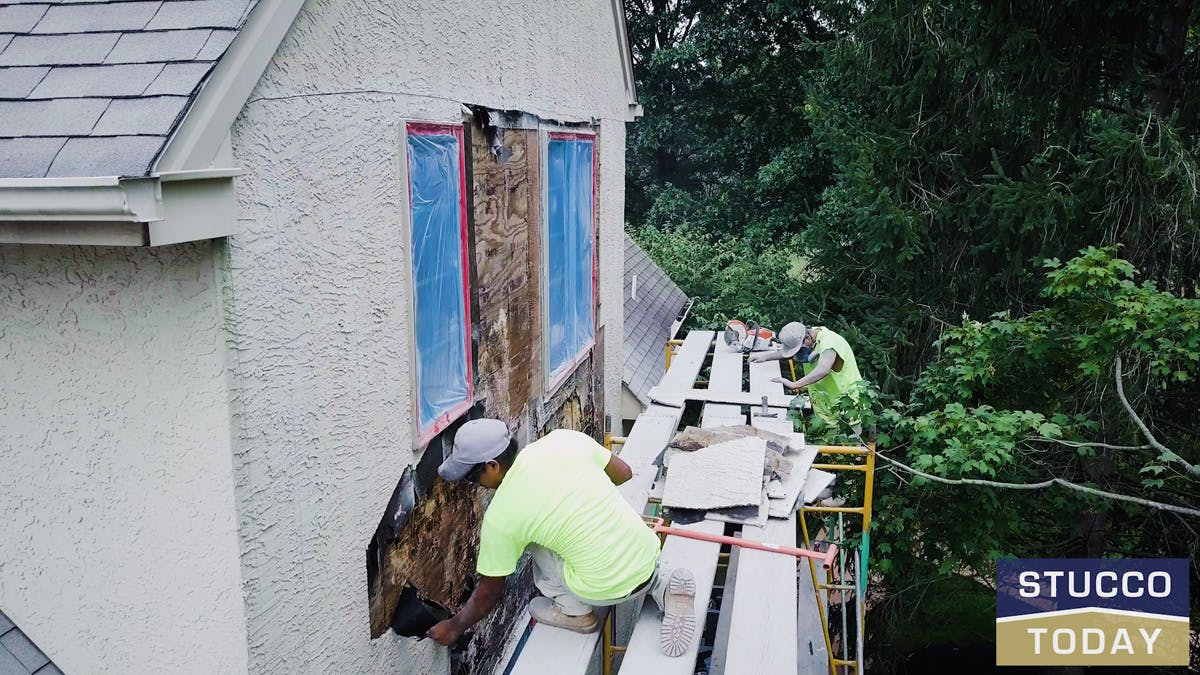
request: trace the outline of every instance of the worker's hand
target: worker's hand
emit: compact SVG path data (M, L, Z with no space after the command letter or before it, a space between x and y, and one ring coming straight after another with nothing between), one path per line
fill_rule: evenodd
M767 351L751 352L747 358L748 362L753 363L760 362L764 362L768 360L768 355L771 353Z
M438 643L445 646L449 646L455 643L461 636L463 631L457 628L452 620L443 620L438 623L428 630L426 635Z
M800 388L799 387L798 383L792 381L782 377L775 377L771 379L771 382L775 382L783 384L785 388L794 389Z

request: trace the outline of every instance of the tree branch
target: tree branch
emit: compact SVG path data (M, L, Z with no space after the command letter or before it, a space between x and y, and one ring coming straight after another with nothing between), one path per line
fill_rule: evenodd
M1056 484L1067 488L1108 499L1133 503L1153 508L1196 517L1200 517L1200 510L1143 499L1104 491L1080 485L1056 477L1039 483L1013 483L976 479L949 479L919 471L885 455L876 450L876 455L895 466L926 479L950 485L977 485L1008 489L1031 490L1042 489Z
M1096 447L1115 450L1141 450L1154 448L1149 444L1138 445L1134 446L1130 445L1116 445L1099 442L1078 442L1041 437L1030 437L1024 440L1030 441L1058 443L1059 444L1074 448L1085 447Z
M1190 463L1161 443L1155 438L1147 426L1133 409L1124 392L1122 373L1122 358L1117 354L1114 369L1117 394L1126 411L1151 445L1160 452L1161 459L1179 464L1185 468L1189 474L1200 477L1200 468Z

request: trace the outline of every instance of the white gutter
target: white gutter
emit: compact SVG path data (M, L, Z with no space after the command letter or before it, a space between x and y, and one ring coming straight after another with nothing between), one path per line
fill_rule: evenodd
M226 236L236 232L236 206L233 189L233 177L241 173L239 169L214 169L197 171L162 172L139 178L104 177L0 179L0 243L138 246L152 246Z

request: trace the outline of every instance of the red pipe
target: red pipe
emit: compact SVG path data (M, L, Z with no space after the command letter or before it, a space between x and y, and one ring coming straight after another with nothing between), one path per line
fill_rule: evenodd
M714 535L696 531L665 526L661 518L653 518L652 525L655 533L677 536L722 544L800 557L806 557L820 560L824 569L831 569L838 552L837 544L830 544L828 550L823 553L811 550L720 535Z

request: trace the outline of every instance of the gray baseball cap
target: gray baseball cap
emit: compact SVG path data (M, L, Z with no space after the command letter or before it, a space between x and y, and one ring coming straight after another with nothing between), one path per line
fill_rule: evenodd
M796 355L802 347L807 334L807 330L804 324L797 322L791 322L786 325L780 330L779 339L783 346L782 351L783 357L790 358Z
M503 421L496 419L482 418L465 422L455 434L451 453L438 468L439 476L443 479L452 482L463 479L476 464L493 460L506 450L511 439L508 427Z

